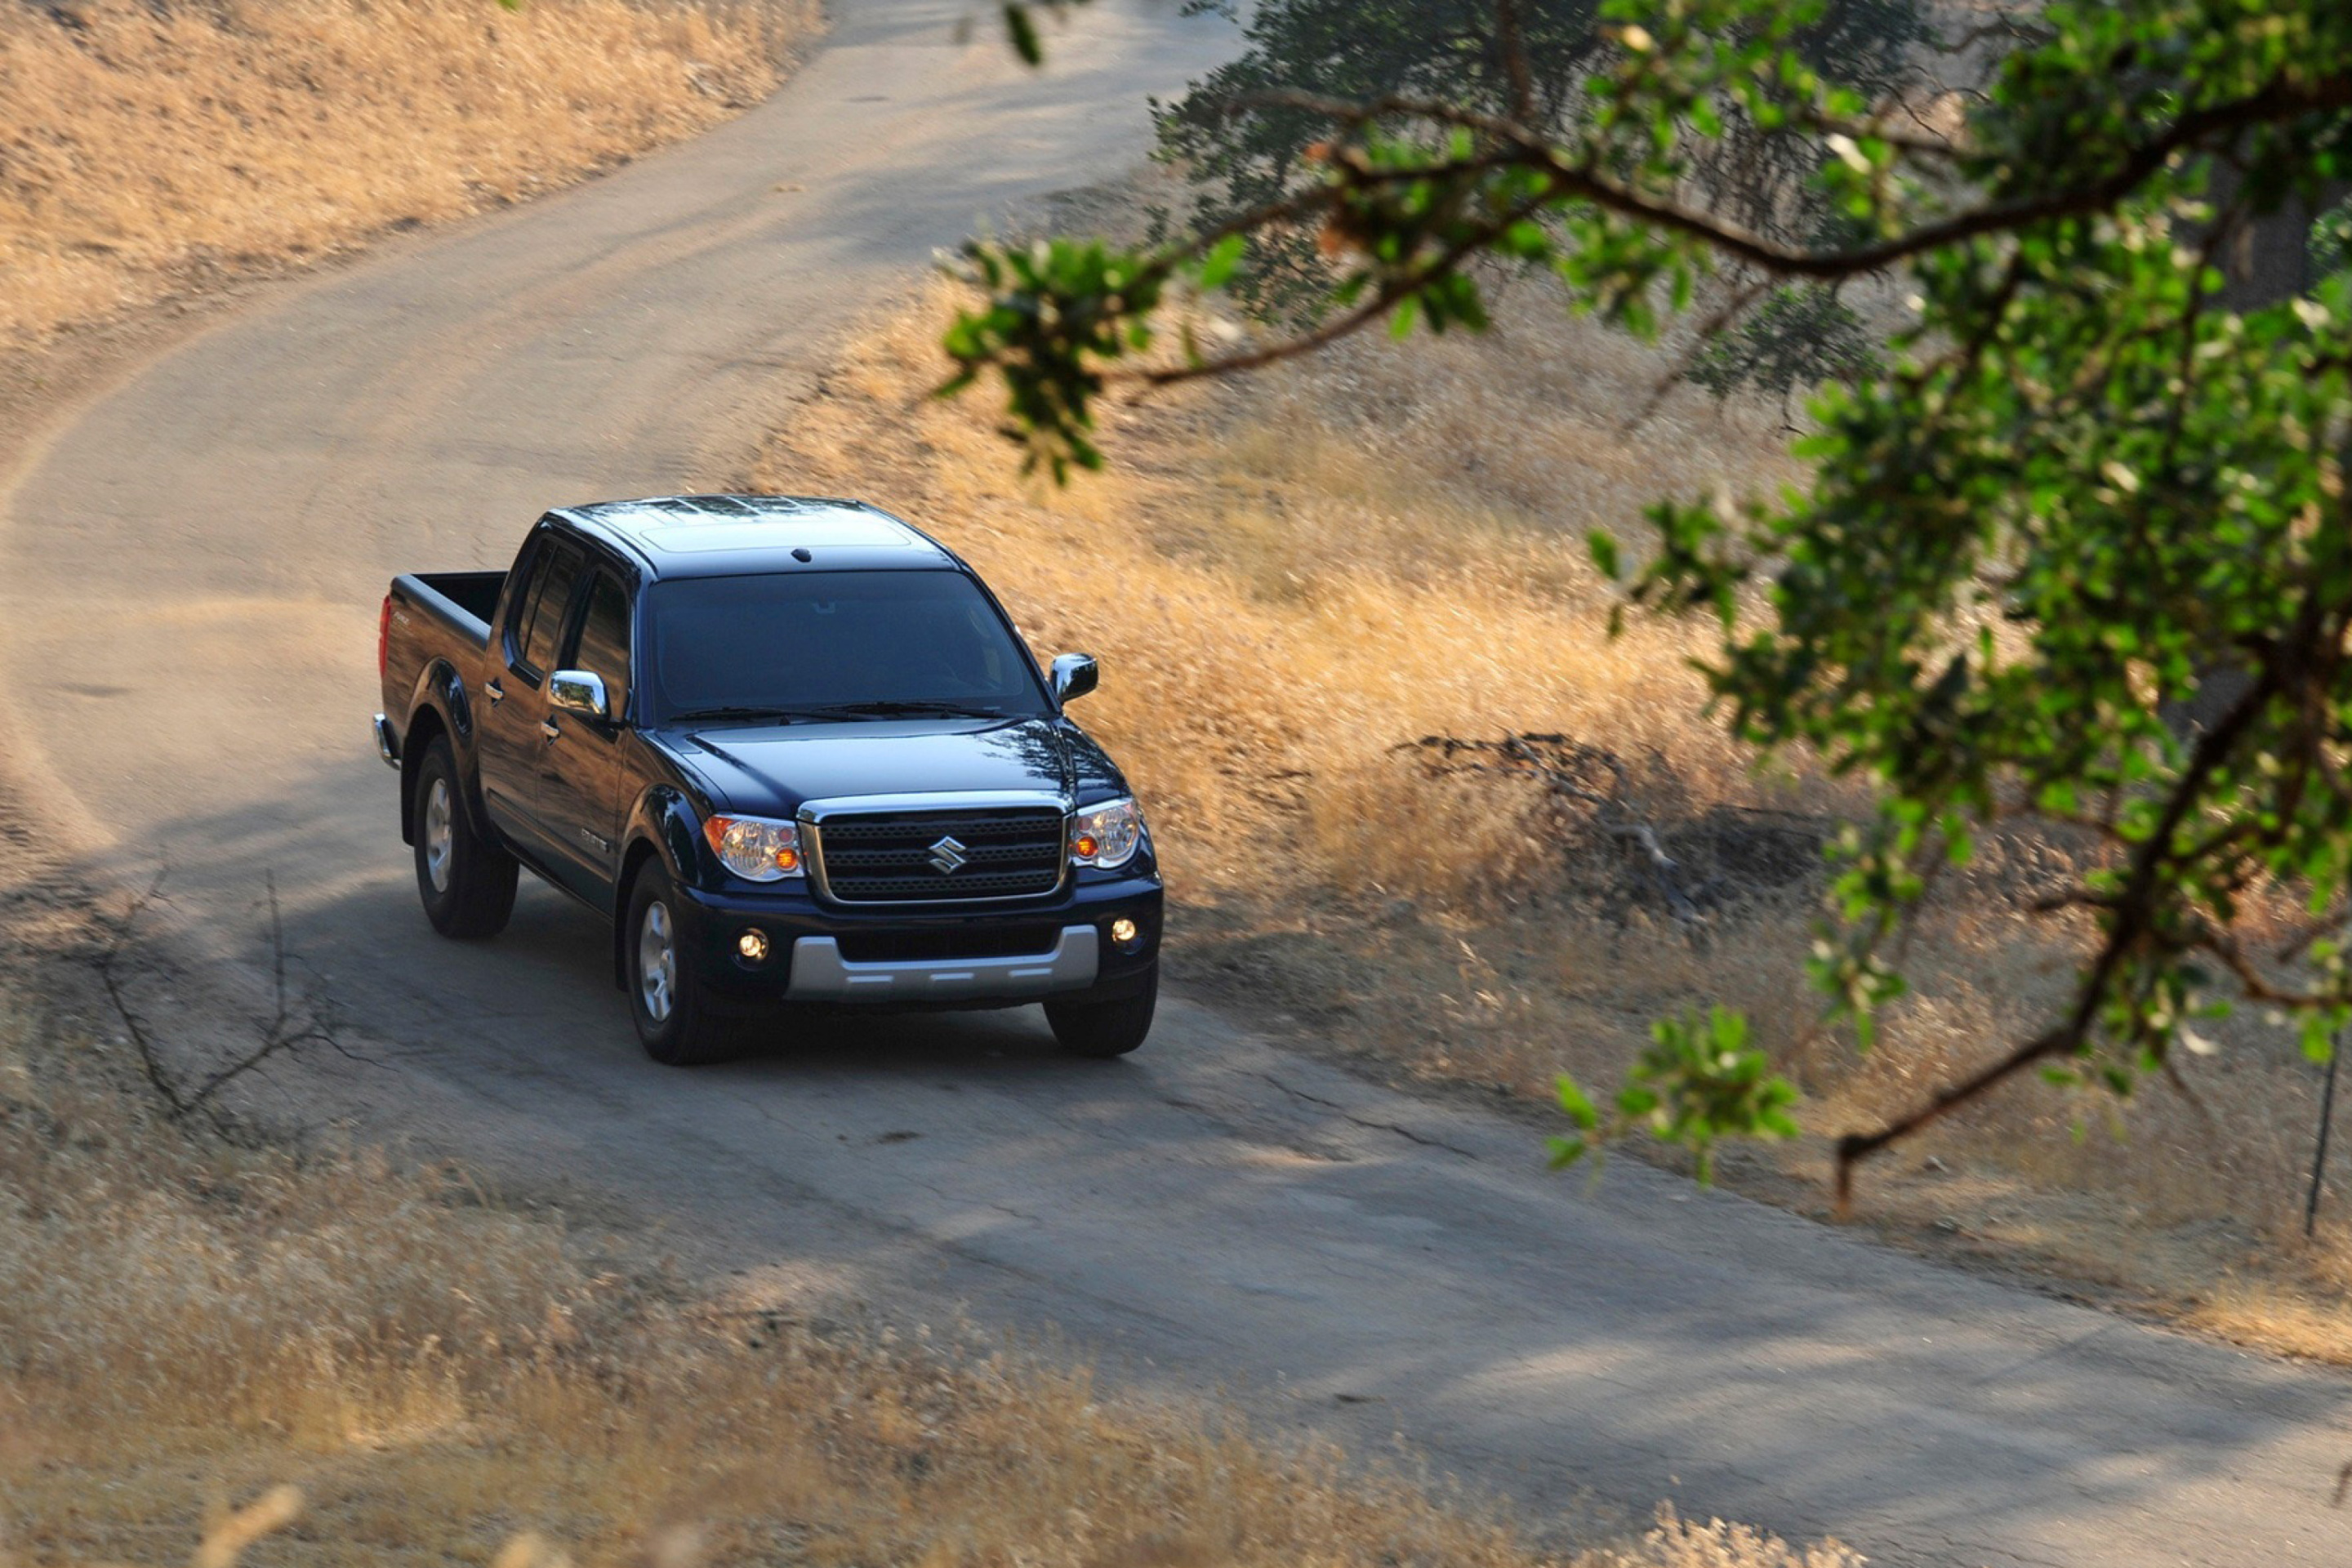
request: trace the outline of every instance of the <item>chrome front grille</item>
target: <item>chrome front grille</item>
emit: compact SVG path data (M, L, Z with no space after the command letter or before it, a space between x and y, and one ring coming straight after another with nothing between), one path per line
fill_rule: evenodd
M1066 812L1057 805L865 810L836 805L804 817L803 830L818 893L844 904L963 902L1048 895L1059 889L1066 875Z

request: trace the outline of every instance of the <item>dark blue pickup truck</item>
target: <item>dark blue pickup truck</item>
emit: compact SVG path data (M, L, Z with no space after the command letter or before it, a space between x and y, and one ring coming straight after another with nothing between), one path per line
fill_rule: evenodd
M688 496L562 508L539 520L509 572L400 575L383 602L379 653L385 710L373 721L379 752L400 773L400 819L427 917L445 936L488 938L507 924L522 866L613 920L612 963L649 1055L675 1065L716 1059L740 1036L730 1017L834 1008L986 1007L1041 1002L1056 1040L1076 1055L1116 1057L1144 1041L1155 1005L1163 894L1148 827L1118 767L1063 711L1097 679L1091 657L1066 654L1042 671L986 586L961 559L904 522L856 501L754 496Z

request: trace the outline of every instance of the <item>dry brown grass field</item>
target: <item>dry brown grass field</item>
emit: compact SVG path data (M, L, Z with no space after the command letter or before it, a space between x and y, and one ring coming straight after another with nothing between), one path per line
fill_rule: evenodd
M1477 1568L1851 1568L1837 1547L1796 1551L1743 1530L1664 1519L1642 1539L1562 1554L1542 1552L1493 1515L1401 1476L1369 1473L1326 1447L1267 1445L1214 1409L1116 1397L1076 1368L993 1348L972 1333L809 1323L698 1298L639 1237L598 1237L485 1192L451 1169L403 1167L377 1154L272 1147L163 1120L108 1046L0 993L0 1563L176 1563L207 1535L201 1568L226 1568L247 1535L254 1563L400 1564L797 1563L1009 1568L1376 1568L1401 1563Z
M761 98L780 80L792 46L818 25L818 0L536 0L514 12L478 0L0 0L0 349L38 342L58 330L207 289L226 278L330 257L391 227L437 222L541 193L702 129Z
M1940 887L1910 952L1918 994L1899 1006L1876 1053L1818 1035L1801 969L1818 905L1821 835L1866 804L1847 786L1802 772L1763 773L1703 715L1706 626L1638 620L1615 642L1604 634L1610 592L1584 558L1587 526L1639 526L1642 506L1666 494L1771 487L1794 479L1776 406L1719 408L1688 387L1660 394L1671 360L1521 300L1492 337L1356 342L1249 382L1126 403L1107 416L1112 469L1057 494L1022 482L984 396L927 401L945 370L933 344L952 299L945 285L875 328L774 440L751 479L764 489L856 493L900 510L968 555L1004 596L1036 648L1100 653L1106 682L1083 714L1128 766L1150 809L1181 909L1171 965L1249 1018L1426 1077L1541 1100L1562 1068L1609 1086L1662 1013L1712 1000L1740 1005L1807 1092L1801 1144L1735 1154L1727 1179L1797 1209L1826 1215L1827 1139L1912 1105L1956 1069L1991 1056L2058 994L2081 932L2024 913L2030 897L2073 864L2067 846L2011 837ZM2022 1084L1866 1172L1860 1216L1899 1242L2287 1352L2352 1362L2352 1227L2334 1206L2315 1245L2299 1229L2318 1079L2283 1031L2245 1021L2187 1074L2194 1099L2158 1084L2126 1104ZM1561 731L1623 761L1626 795L1694 875L1717 876L1733 895L1697 944L1678 932L1623 847L1516 778L1432 775L1416 738Z

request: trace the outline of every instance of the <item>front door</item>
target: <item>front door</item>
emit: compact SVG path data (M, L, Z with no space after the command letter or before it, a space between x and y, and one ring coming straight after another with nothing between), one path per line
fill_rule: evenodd
M573 890L598 906L609 907L614 900L622 810L620 752L630 691L631 612L628 590L609 567L597 566L590 571L575 630L566 638L555 668L592 672L604 681L610 717L602 722L577 712L551 710L546 716L535 806L552 857L550 868Z

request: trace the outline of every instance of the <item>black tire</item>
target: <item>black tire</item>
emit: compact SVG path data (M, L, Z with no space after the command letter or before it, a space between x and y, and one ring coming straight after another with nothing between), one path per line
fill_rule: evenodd
M1089 1000L1086 993L1066 999L1048 1001L1044 1005L1047 1021L1062 1050L1068 1055L1095 1058L1108 1058L1129 1054L1143 1044L1151 1027L1156 1004L1158 969L1156 960L1146 973L1142 988L1134 994L1106 1001Z
M436 736L417 770L413 812L415 865L421 901L435 930L447 938L472 940L495 936L508 925L516 896L519 865L503 848L478 837L463 805L462 782L446 736Z
M659 860L647 860L632 886L623 936L629 1003L634 1022L648 1057L667 1066L691 1066L720 1061L737 1053L730 1033L706 1006L693 950L682 941L677 912L679 896Z

